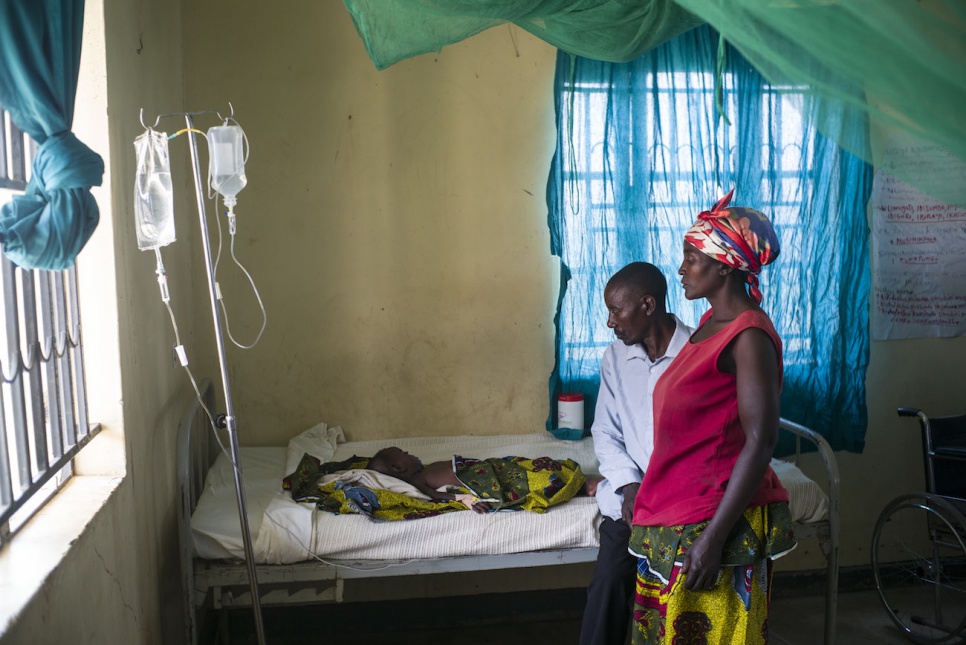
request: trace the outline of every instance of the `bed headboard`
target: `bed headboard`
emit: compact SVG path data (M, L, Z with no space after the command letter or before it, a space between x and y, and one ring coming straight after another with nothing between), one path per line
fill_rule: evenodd
M204 379L199 386L200 399L193 393L186 405L178 427L176 451L177 481L180 509L178 516L182 587L187 643L197 643L197 630L193 591L194 582L193 543L191 535L191 518L204 487L205 477L219 453L217 442L213 440L212 431L206 409L213 410L215 402L214 386L209 379Z
M217 445L209 432L210 424L205 408L212 411L214 404L214 389L210 379L204 379L198 388L205 407L194 394L186 404L178 429L176 455L178 479L181 494L183 517L190 518L201 494L204 483L204 478L218 454Z

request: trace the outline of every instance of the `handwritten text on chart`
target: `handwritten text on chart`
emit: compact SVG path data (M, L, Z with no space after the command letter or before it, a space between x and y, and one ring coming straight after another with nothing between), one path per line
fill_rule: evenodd
M966 334L966 207L959 205L966 202L961 195L953 195L952 203L946 203L921 190L939 182L946 187L966 185L966 167L939 146L911 144L901 136L894 139L899 143L885 147L884 156L873 180L872 209L873 284L874 292L873 321L873 338L880 339L957 336Z

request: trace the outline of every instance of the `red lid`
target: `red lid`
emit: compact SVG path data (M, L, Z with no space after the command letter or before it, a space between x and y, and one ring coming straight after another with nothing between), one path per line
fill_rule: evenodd
M567 392L561 393L558 397L558 401L569 402L574 402L583 401L584 397L583 393L577 392Z

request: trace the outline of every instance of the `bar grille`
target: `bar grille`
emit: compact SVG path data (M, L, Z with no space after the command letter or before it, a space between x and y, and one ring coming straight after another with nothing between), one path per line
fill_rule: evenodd
M0 469L0 544L72 475L72 459L100 428L90 426L88 418L79 308L76 264L65 271L23 270L4 256L0 260L0 288L2 292L4 330L0 337ZM29 138L13 125L8 114L0 111L0 204L27 188L29 164L35 150Z

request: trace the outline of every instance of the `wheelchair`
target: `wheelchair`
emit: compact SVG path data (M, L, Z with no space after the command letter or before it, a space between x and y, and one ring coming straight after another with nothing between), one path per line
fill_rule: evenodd
M927 492L901 495L890 502L881 513L875 526L871 552L874 577L880 598L893 623L911 640L918 643L966 643L966 549L966 419L966 415L930 419L918 408L898 408L898 416L918 418L921 427Z

